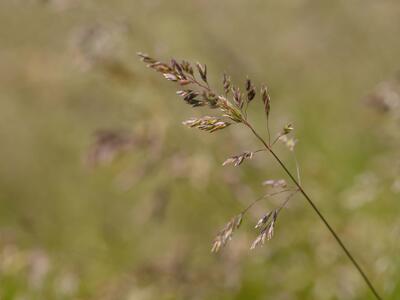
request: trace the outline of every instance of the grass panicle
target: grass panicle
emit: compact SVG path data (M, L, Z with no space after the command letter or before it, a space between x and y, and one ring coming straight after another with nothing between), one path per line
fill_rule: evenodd
M150 68L162 74L164 78L177 84L179 89L176 93L188 104L195 108L207 106L220 112L221 116L211 117L207 116L200 118L194 118L183 122L184 125L210 132L224 129L231 125L240 124L248 128L257 140L262 144L264 148L278 164L290 179L294 186L289 186L285 180L266 180L263 184L278 191L270 193L264 195L253 202L241 212L230 220L217 235L212 244L212 252L217 252L231 240L233 234L239 227L248 210L253 207L255 203L278 194L287 193L285 200L281 206L263 215L257 222L255 227L258 231L258 235L250 247L252 250L273 238L279 214L297 192L302 195L329 231L360 274L371 291L377 299L382 299L366 274L342 241L338 235L301 185L300 170L297 160L294 154L296 166L296 176L293 175L286 165L275 152L274 145L279 141L286 145L289 150L294 153L297 140L291 136L294 129L292 124L285 125L281 131L277 133L275 140L271 144L271 136L269 126L269 122L271 111L271 98L268 87L264 84L260 89L260 96L266 118L266 129L269 137L265 140L256 130L247 117L247 108L256 96L256 89L252 81L247 78L243 89L245 93L241 92L240 87L234 85L228 75L224 73L222 84L223 94L219 93L210 86L207 76L207 66L196 62L194 69L190 62L184 60L179 62L173 58L170 63L161 62L143 53L137 53L141 60ZM231 156L224 161L223 166L230 164L240 166L244 160L253 158L253 154L261 150L247 151L235 156ZM226 122L224 118L231 120Z

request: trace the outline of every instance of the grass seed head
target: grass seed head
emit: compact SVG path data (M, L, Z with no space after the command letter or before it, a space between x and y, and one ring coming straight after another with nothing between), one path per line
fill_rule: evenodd
M262 185L267 186L269 186L273 188L283 188L287 187L287 182L283 179L276 180L268 179L270 180L265 180L262 184Z
M223 76L223 86L225 95L227 96L229 93L231 85L231 80L229 75L228 77L228 75L224 73Z
M183 125L185 125L192 128L198 128L198 129L210 132L215 132L215 131L223 129L230 125L231 123L222 120L218 118L214 117L204 116L206 117L198 118L194 118L187 120L183 122Z
M270 112L271 108L270 103L270 97L268 92L268 88L266 86L262 86L260 93L261 93L262 102L264 103L264 110L267 117L268 119Z
M212 246L211 251L214 252L218 252L221 248L222 247L226 245L227 243L231 238L234 231L239 228L242 222L243 214L243 213L240 214L232 218L217 235L214 240Z
M256 94L256 91L254 86L249 78L247 78L246 83L247 100L249 102L251 102L254 98Z
M245 159L251 159L255 153L247 151L237 156L232 156L225 160L222 165L224 166L228 164L233 164L235 167L241 165Z

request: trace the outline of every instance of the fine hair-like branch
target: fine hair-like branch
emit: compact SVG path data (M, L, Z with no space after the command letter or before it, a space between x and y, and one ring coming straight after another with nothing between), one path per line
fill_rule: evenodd
M366 274L324 216L301 185L300 172L296 156L294 155L297 179L276 153L273 147L278 141L284 143L293 153L297 140L290 136L294 127L288 123L276 136L272 143L269 125L269 117L271 110L271 99L267 86L262 86L260 90L260 97L263 105L266 118L266 128L268 136L267 140L262 137L248 120L247 115L247 108L256 96L256 88L248 77L245 82L243 93L238 86L233 85L229 76L224 74L222 84L224 93L221 95L210 87L207 74L207 66L197 63L193 66L187 61L178 62L173 58L170 63L161 62L143 53L137 54L147 66L162 74L165 79L177 83L180 88L177 93L185 102L193 107L206 107L219 111L219 116L206 116L199 118L193 118L183 122L186 126L206 131L211 133L225 128L231 125L242 124L247 127L256 138L260 141L264 148L253 151L246 151L240 154L232 156L225 160L224 165L232 164L239 167L246 159L251 159L255 154L264 151L270 153L295 186L291 187L283 180L266 180L263 184L274 190L256 200L229 221L219 232L213 242L212 251L216 252L226 245L231 238L235 230L239 228L246 213L256 203L264 199L280 194L287 194L286 198L282 205L275 209L264 214L254 227L259 230L259 234L252 244L251 249L263 244L272 238L279 213L297 192L301 194L327 228L340 247L360 274L371 291L378 300L382 299Z

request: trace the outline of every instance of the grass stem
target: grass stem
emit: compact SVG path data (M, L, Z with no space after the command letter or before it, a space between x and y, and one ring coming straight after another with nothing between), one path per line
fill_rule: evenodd
M370 280L357 261L344 244L338 235L321 212L317 207L310 197L305 191L301 185L291 173L283 162L272 149L262 137L257 133L252 125L246 121L242 123L244 123L260 141L264 146L272 155L278 163L284 170L289 177L296 186L318 216L328 229L336 241L345 253L359 273L362 277L369 288L374 295L376 299L381 300L383 299L380 296Z

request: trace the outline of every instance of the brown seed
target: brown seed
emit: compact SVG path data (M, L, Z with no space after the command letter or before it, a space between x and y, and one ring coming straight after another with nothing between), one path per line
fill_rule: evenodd
M230 90L231 82L230 77L225 74L224 72L223 79L223 86L225 95L228 95Z
M269 117L270 111L270 98L267 87L265 86L264 85L261 89L261 97L264 104L264 108L267 118Z
M207 83L207 67L205 64L204 66L199 63L196 63L196 66L201 78L202 78L203 81Z
M250 79L248 78L247 77L246 84L247 100L249 102L251 102L254 98L256 94L256 92L255 88L252 83Z

